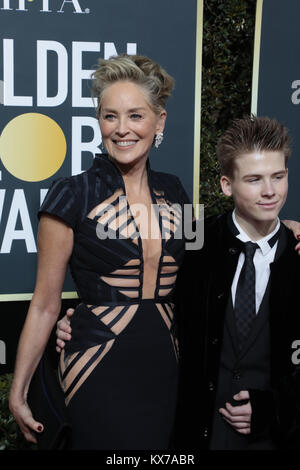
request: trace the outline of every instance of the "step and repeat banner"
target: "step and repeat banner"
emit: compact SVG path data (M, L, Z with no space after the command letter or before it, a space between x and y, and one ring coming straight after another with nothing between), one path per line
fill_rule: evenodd
M175 89L167 104L168 115L164 141L158 150L153 149L150 157L152 169L178 174L192 201L199 201L200 117L202 16L203 2L199 0L129 0L0 0L0 280L0 364L6 364L3 351L9 342L9 335L19 336L18 324L23 322L30 297L34 289L37 257L37 211L52 181L60 177L78 174L91 166L95 154L101 152L101 135L95 113L95 103L91 97L91 74L96 67L98 58L122 53L147 55L161 64L175 78ZM74 298L74 285L68 272L62 298Z
M289 0L285 2L278 0L257 0L257 8L253 78L252 112L260 116L268 116L274 118L283 123L289 129L292 140L292 153L289 163L289 192L286 204L281 212L281 217L300 221L299 189L300 169L300 134L299 130L300 116L300 53L299 30L300 6L299 0Z

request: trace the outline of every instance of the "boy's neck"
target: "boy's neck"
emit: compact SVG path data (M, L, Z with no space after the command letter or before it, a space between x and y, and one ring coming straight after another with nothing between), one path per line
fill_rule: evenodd
M277 224L277 218L269 221L261 221L246 219L240 215L235 211L235 216L237 222L243 230L249 237L252 241L256 241L261 239L265 237L271 233L275 228Z

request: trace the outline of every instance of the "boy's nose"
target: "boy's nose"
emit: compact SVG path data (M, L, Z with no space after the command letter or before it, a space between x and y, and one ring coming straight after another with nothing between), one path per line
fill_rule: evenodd
M264 182L263 189L263 195L270 196L274 195L275 191L274 190L274 186L272 181L271 180L267 180Z

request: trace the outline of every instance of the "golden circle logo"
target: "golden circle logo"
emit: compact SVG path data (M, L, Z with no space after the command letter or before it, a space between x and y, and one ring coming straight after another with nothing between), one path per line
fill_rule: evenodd
M66 155L66 140L63 132L59 125L52 119L45 115L37 113L27 113L18 116L10 121L5 127L0 138L0 157L4 166L8 172L19 179L30 182L35 182L44 180L56 173L63 163Z

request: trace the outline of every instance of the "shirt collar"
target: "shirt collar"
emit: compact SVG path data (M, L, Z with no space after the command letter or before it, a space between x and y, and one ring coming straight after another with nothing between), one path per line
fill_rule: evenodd
M277 236L279 233L280 225L280 221L277 217L277 223L275 229L271 233L264 237L259 240L254 241L249 237L237 222L235 214L235 209L232 213L232 218L234 226L237 230L236 234L235 234L237 238L243 242L247 242L250 241L257 244L261 250L262 254L265 256L273 247L277 241Z

